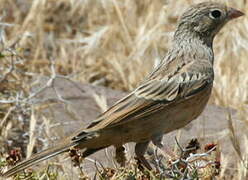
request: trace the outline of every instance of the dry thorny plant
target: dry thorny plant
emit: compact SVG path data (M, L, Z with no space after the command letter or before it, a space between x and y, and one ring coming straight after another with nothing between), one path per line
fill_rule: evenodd
M39 80L39 74L28 71L27 67L29 62L24 58L22 56L22 49L20 49L18 45L20 38L15 39L15 41L9 42L5 41L4 35L4 31L1 31L0 38L1 49L0 50L0 62L1 66L0 81L0 116L1 120L0 125L0 132L1 136L0 141L1 147L0 151L3 153L10 152L6 159L8 165L13 165L22 159L22 156L30 156L35 149L35 141L45 142L44 140L37 138L36 140L36 135L39 134L39 130L37 133L37 122L34 113L38 113L39 105L46 103L46 101L52 102L46 99L40 100L37 96L48 88L52 88L56 95L56 96L52 101L67 103L67 102L59 93L54 85L55 78L62 78L69 81L79 88L76 83L70 80L70 77L59 75L55 73L55 63L51 59L51 73L46 82L40 85ZM39 89L35 86L39 83ZM27 154L24 153L27 146ZM3 161L1 165L6 165ZM24 136L22 132L26 132Z

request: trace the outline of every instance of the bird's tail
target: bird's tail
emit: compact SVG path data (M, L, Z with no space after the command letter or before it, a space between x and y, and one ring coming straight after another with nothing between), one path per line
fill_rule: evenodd
M42 161L50 158L67 151L72 147L76 146L79 143L75 142L70 143L65 143L59 144L54 147L48 149L40 152L21 162L5 172L1 174L0 172L0 176L7 177L9 177L17 173L18 172L23 170L29 167Z

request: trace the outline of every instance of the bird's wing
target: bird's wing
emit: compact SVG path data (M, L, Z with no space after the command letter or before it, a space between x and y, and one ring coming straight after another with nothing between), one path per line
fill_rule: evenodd
M95 131L106 128L111 128L111 127L125 123L130 120L143 117L159 110L168 104L176 100L197 94L197 93L208 85L212 84L213 78L213 73L212 66L207 64L200 64L193 61L182 65L178 64L174 70L175 71L167 71L174 68L163 69L159 69L150 75L148 79L128 95L119 101L115 104L108 110L104 113L86 129L84 131L73 137L74 140L78 140L85 133Z

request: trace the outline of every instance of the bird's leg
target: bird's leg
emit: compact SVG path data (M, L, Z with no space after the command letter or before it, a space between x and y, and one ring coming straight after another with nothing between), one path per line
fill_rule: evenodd
M152 139L152 143L157 147L164 153L168 156L168 155L172 158L174 159L176 156L171 150L168 146L162 144L163 135L159 135L161 136L157 136L153 138Z
M117 146L115 147L116 149L116 154L115 158L118 164L122 167L124 167L126 162L125 149L125 147L123 146Z
M147 149L149 142L150 141L145 141L147 142L137 143L135 146L135 153L137 157L136 157L138 161L139 162L145 167L149 170L152 170L152 168L149 163L145 158L144 155Z

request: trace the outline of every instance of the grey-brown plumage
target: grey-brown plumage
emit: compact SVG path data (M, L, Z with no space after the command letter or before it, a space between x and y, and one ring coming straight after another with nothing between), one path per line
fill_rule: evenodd
M151 168L149 164L143 156L150 141L160 148L162 148L161 139L162 135L169 132L184 126L201 114L210 96L214 78L213 66L214 56L212 46L213 40L215 36L224 25L230 20L243 15L243 13L239 11L218 3L212 3L208 2L195 5L191 7L184 13L179 21L177 29L174 35L173 45L159 66L133 91L110 108L104 113L88 127L80 130L53 148L43 151L18 164L6 172L1 175L6 177L13 175L20 171L37 163L66 151L73 147L82 149L85 157L99 150L112 145L116 146L119 153L121 146L128 142L136 142L135 151L136 155L147 168Z

